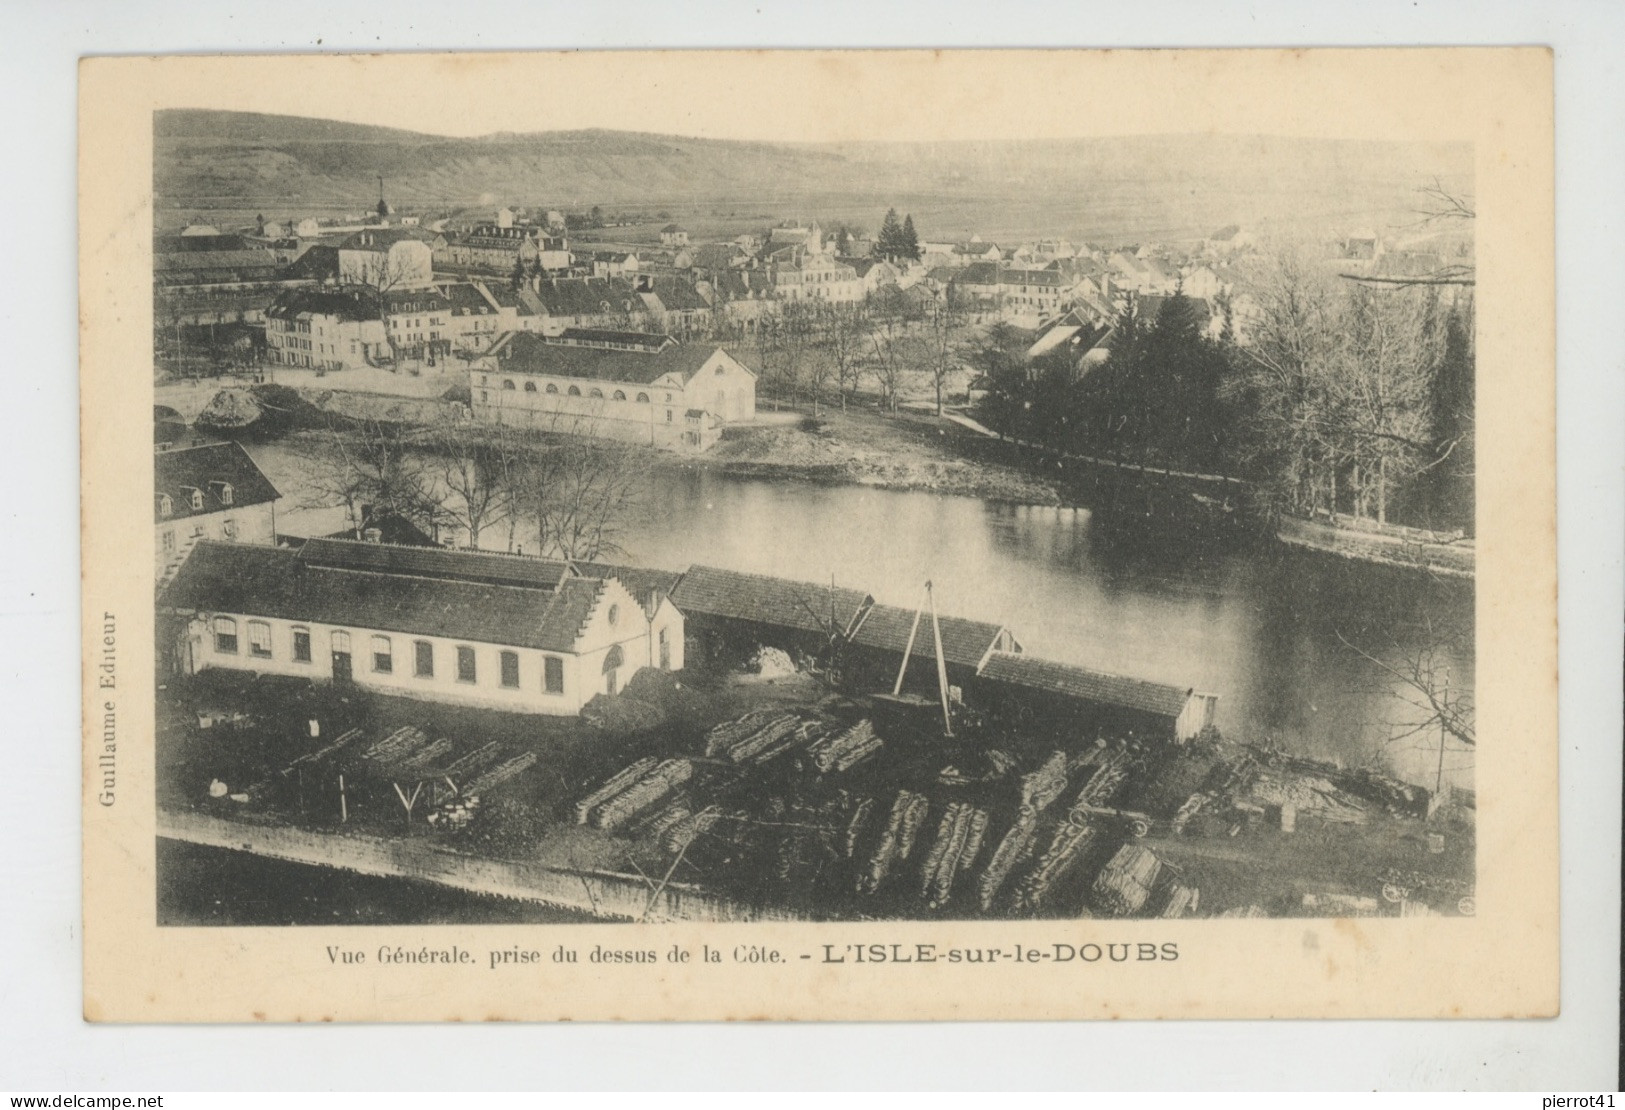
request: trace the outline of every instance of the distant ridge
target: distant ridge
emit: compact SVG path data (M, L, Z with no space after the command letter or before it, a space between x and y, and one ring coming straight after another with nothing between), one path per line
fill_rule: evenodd
M1067 234L1079 229L1124 235L1275 220L1397 222L1414 208L1416 189L1436 176L1470 186L1471 150L1464 146L1242 136L1144 136L1035 141L805 143L727 140L596 129L446 137L375 125L257 113L175 108L154 114L154 185L160 211L364 209L375 202L380 175L395 206L454 208L495 202L584 208L592 205L671 209L676 214L714 209L720 215L857 219L873 230L889 204L912 210L926 238L944 238L1016 223L1037 233Z

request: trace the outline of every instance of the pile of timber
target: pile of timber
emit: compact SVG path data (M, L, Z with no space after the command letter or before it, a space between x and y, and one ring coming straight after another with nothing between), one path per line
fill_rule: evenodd
M412 775L419 775L427 773L433 765L452 751L453 745L449 739L441 738L422 747L396 765L397 772Z
M1162 868L1161 860L1151 850L1140 845L1130 843L1122 846L1112 857L1096 877L1093 887L1098 908L1115 916L1126 916L1139 912L1147 902Z
M534 764L538 760L537 752L529 751L506 760L483 772L460 792L466 795L476 795L493 788L516 776Z
M440 773L455 784L456 780L465 776L476 775L500 759L503 751L501 745L495 741L490 741L465 754L444 768Z
M859 877L857 887L860 893L872 893L879 888L895 864L908 857L929 809L929 803L925 796L905 789L900 791L895 799L878 845L871 856L867 870Z
M330 743L315 751L304 754L293 759L280 773L284 778L306 764L314 764L324 761L351 744L362 738L362 729L352 728L342 734Z
M1130 757L1127 752L1114 752L1099 761L1094 771L1077 797L1077 804L1098 807L1106 807L1128 776L1128 765Z
M1000 841L977 883L978 901L984 913L991 910L996 897L1016 867L1031 855L1038 827L1036 815L1023 812Z
M870 720L864 719L840 733L821 737L808 748L808 754L817 770L822 773L838 772L847 770L877 753L883 745L881 739L875 734Z
M368 746L362 753L362 758L385 774L394 776L431 744L430 738L422 729L409 725L398 729Z
M725 757L735 763L762 764L793 747L805 739L804 722L792 713L777 714L759 726L740 735L730 733L719 739L716 729L708 736L707 755L713 757Z
M1181 918L1195 913L1199 905L1199 890L1176 882L1169 884L1166 898L1158 916L1167 919Z
M1092 841L1094 834L1093 826L1083 821L1068 819L1059 825L1049 846L1036 865L1017 888L1016 903L1018 908L1041 909L1054 884L1079 858L1084 848Z
M926 857L922 870L921 898L933 909L947 904L952 895L955 880L961 871L968 869L979 851L988 825L988 812L964 802L951 802L945 811L938 827L937 835Z
M1067 762L1064 752L1057 751L1052 753L1040 768L1021 777L1019 781L1020 802L1023 812L1041 812L1056 800L1067 788Z
M775 722L787 720L794 722L794 716L771 708L753 711L733 721L724 722L712 728L708 734L705 754L709 759L728 755L735 746Z
M587 824L590 814L594 809L626 789L654 769L658 762L655 757L650 756L637 761L617 773L595 790L577 802L575 809L577 824Z
M684 791L678 791L666 798L663 802L652 807L629 827L633 835L660 838L674 826L692 815L691 800Z
M683 850L697 838L715 826L722 816L721 808L713 804L696 813L690 813L668 827L661 836L661 845L666 852L675 853Z
M855 853L858 842L874 810L875 802L874 797L863 797L854 808L846 827L844 841L844 855L850 859Z
M1211 796L1204 793L1198 792L1192 794L1180 807L1172 819L1171 828L1175 835L1181 834L1192 818L1211 800Z
M659 803L678 786L690 779L693 774L693 763L686 759L668 759L618 793L597 805L589 814L589 824L606 831L613 831L626 825L639 815Z

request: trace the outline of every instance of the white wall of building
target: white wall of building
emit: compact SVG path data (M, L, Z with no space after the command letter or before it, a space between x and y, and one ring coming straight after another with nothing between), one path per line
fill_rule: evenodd
M672 644L670 670L682 667L682 617L664 600L652 624L634 597L618 581L608 580L572 654L396 631L261 617L245 613L210 613L188 621L183 656L190 672L213 668L331 681L342 664L335 658L335 645L343 646L347 637L351 680L357 685L385 694L509 711L553 715L575 715L597 694L610 692L611 676L604 665L612 649L620 648L622 661L613 671L613 689L618 692L643 667L659 665L658 636L663 628ZM563 692L551 693L545 688L546 659L559 659L563 677ZM472 649L476 671L472 683L459 677L458 648ZM234 623L236 650L222 650L216 622L223 618ZM518 685L508 686L502 683L502 653L517 656ZM433 659L432 675L417 674L417 643L428 643ZM310 659L295 658L296 631L309 634ZM268 654L256 652L251 622L268 632ZM389 670L379 670L374 657L381 636L388 644Z

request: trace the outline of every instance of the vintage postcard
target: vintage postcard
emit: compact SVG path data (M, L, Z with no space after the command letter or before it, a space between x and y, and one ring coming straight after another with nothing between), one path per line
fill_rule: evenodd
M1547 1016L1558 1001L1552 59L1542 49L1262 51L710 52L96 58L81 65L85 1015L95 1021L963 1019Z

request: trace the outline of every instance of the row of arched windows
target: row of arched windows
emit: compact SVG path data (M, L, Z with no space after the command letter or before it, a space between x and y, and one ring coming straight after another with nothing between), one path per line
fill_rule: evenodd
M593 387L585 395L590 398L604 399L605 395L601 389ZM609 398L618 401L627 401L627 395L624 391L616 389ZM503 379L502 388L506 391L516 391L516 383L510 379ZM566 389L566 395L578 397L582 395L579 386L571 385ZM634 399L639 403L650 403L650 396L644 392L639 392ZM555 383L547 383L544 392L548 394L559 394L559 389ZM536 382L527 381L524 386L524 392L537 393Z

